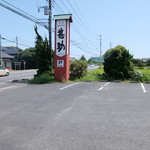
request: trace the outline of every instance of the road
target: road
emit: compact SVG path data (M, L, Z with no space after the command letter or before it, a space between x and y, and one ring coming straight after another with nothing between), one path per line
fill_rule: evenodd
M150 90L150 84L132 83L89 82L76 82L74 83L58 83L39 85L16 84L12 83L11 87L7 88L0 88L0 150L148 150L150 146Z
M14 80L18 80L23 79L33 78L34 75L37 74L37 70L33 69L31 70L21 70L17 71L19 70L13 71L15 70L10 71L10 75L8 76L6 76L0 77L0 85L4 83L8 83ZM88 71L94 70L99 68L99 66L88 66Z
M98 69L100 66L91 66L89 65L88 67L88 71L90 71Z
M8 76L6 76L0 77L0 83L5 83L10 82L14 80L25 79L29 78L33 78L34 74L36 74L37 73L35 69L33 70L24 70L14 71L10 71L10 75Z

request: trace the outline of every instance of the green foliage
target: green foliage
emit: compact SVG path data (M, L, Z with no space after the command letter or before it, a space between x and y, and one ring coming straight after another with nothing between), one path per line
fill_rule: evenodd
M82 60L86 61L86 59L84 55L82 55L80 59L81 60Z
M70 66L71 78L72 79L80 78L86 75L87 71L87 62L83 60L76 60L72 62L71 62Z
M85 75L82 79L82 81L95 81L106 80L106 77L104 75L104 71L102 67L101 67L98 69L87 72L86 77Z
M133 57L133 63L135 66L139 66L138 65L141 61L141 59L134 59Z
M36 56L35 52L35 48L33 47L31 48L25 49L24 51L20 51L18 55L18 61L21 62L21 67L23 70L24 66L24 62L26 62L26 69L36 69L37 67L36 62L36 60L35 56Z
M91 58L89 58L88 63L90 63L88 64L93 63Z
M150 65L150 59L148 59L147 64L149 67Z
M138 67L142 69L143 68L147 65L146 64L141 62L138 62Z
M34 43L36 43L35 48L36 46L36 60L38 69L37 73L38 71L38 75L40 75L46 72L51 71L52 71L52 66L50 66L50 59L52 56L50 54L50 50L51 52L48 41L46 37L45 37L44 41L43 39L39 34L37 30L37 27L35 27L35 32L37 36L36 38L36 42Z
M142 73L142 72L135 70L133 74L130 76L132 76L132 80L135 81L143 82L141 81L143 81L143 77L144 77Z
M42 84L54 82L54 77L49 75L50 74L45 73L45 74L40 75L33 78L33 79L28 82L30 84Z
M127 79L131 78L131 77L134 72L134 67L132 61L133 57L125 47L121 46L118 46L112 49L109 49L104 55L104 70L107 76L107 77L117 79Z

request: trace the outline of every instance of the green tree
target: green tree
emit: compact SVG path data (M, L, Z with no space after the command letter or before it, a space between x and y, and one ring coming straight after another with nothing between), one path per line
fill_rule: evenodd
M84 55L82 55L80 59L81 60L82 60L86 61L86 59Z
M20 61L22 65L22 70L24 67L24 61L26 63L26 67L25 65L26 69L36 69L37 68L36 61L36 57L35 59L36 56L35 49L33 46L32 48L28 48L23 51L20 51L19 54L19 61Z
M37 72L39 76L40 75L42 74L50 71L51 73L52 69L52 66L50 66L50 57L53 57L50 55L50 51L53 51L51 50L50 49L48 41L46 37L45 37L44 41L43 39L39 34L37 30L37 26L35 26L35 32L37 36L36 37L35 48L36 46L36 58L38 70Z
M110 49L104 54L104 70L107 76L115 79L128 79L132 77L134 73L134 66L132 61L133 59L133 57L125 47L121 46L117 46L117 47Z
M149 67L150 65L150 59L148 59L147 64Z

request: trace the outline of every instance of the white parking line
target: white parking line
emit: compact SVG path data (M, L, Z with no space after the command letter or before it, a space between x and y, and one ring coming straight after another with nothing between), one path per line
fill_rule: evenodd
M107 83L103 85L103 86L98 89L98 91L100 91L109 84L111 83L109 82L107 82Z
M146 93L147 92L145 88L143 83L141 83L141 87L142 87L144 93Z
M60 88L60 90L63 90L70 87L81 83L82 82L78 82L78 83L71 84L67 86Z
M0 88L0 92L4 90L17 88L24 87L27 85L11 85L13 86L9 86L2 88Z

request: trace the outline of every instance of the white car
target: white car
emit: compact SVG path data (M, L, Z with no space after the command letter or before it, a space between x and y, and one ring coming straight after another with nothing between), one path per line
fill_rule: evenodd
M9 74L9 70L4 67L5 66L0 65L0 76L8 76Z

